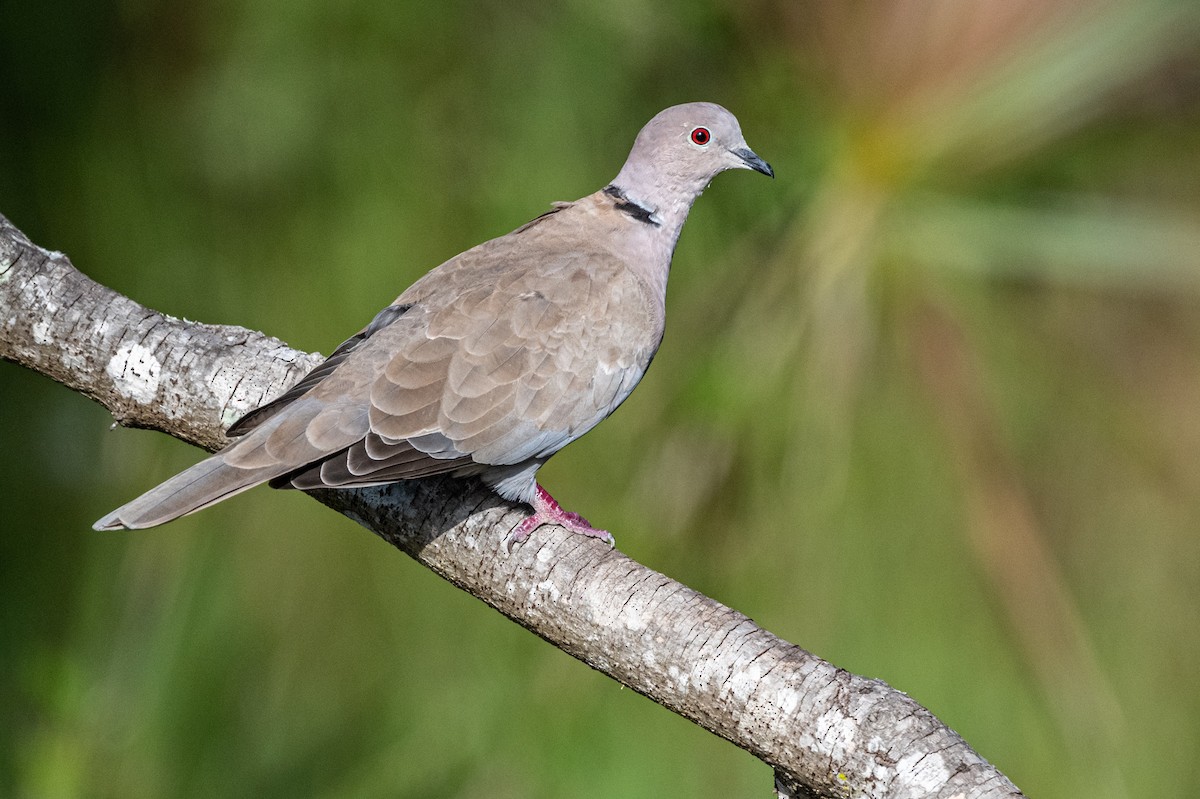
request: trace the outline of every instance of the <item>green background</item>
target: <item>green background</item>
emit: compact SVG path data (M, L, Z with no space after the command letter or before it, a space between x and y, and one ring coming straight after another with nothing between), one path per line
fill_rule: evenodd
M88 275L166 314L261 329L302 348L327 352L432 265L610 180L641 125L663 106L702 98L727 105L779 177L723 174L697 204L676 251L665 342L647 379L617 415L545 467L543 480L563 503L613 531L627 554L750 615L761 625L850 671L885 680L930 708L1033 797L1196 797L1200 787L1200 6L1189 2L844 2L617 0L606 2L71 2L9 3L0 20L0 210L42 246L63 251ZM197 459L199 453L156 433L116 430L102 409L43 378L0 364L0 795L20 797L767 797L772 775L760 762L581 665L430 574L358 527L298 495L259 490L158 531L97 535L91 521Z

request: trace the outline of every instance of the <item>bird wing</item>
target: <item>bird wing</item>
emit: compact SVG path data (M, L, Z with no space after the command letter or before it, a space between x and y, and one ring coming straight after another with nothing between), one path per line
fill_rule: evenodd
M407 311L361 344L361 350L305 396L336 408L279 427L267 444L273 455L303 465L273 482L301 488L366 485L484 466L510 465L547 457L594 426L624 400L645 371L662 335L646 287L616 258L598 252L561 251L535 265L510 262L494 251L486 253L467 252L437 280L421 281L397 301ZM316 441L328 448L320 459L308 458Z
M230 438L245 435L282 410L326 378L370 337L403 315L411 306L396 304L381 310L369 325L339 345L331 355L311 370L295 384L277 398L247 413L232 423L225 433Z

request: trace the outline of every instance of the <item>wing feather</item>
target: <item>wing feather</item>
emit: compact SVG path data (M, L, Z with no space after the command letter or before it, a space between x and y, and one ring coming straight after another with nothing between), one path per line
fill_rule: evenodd
M430 474L485 470L492 466L508 475L513 465L546 458L602 420L626 397L652 358L662 332L648 290L617 258L602 253L556 252L540 264L500 262L496 253L472 266L470 250L437 281L420 280L396 302L409 311L356 347L345 377L335 370L303 396L329 406L278 425L268 448L275 458L295 457L296 468L274 482L301 488L368 485Z

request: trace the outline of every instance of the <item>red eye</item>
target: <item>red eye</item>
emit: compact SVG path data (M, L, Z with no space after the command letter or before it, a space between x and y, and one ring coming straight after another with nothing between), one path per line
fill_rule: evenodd
M695 144L703 146L707 144L710 140L710 134L707 128L701 127L696 127L691 133L690 138Z

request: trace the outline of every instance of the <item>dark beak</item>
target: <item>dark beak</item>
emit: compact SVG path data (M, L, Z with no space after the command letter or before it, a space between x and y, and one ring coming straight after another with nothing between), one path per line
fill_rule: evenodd
M740 148L742 149L732 150L733 154L737 156L745 163L747 167L770 177L774 178L774 172L772 168L769 164L748 148Z

